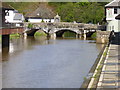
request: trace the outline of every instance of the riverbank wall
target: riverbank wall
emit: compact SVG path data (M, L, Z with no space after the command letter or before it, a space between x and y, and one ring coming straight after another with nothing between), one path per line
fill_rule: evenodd
M86 76L84 81L82 85L81 84L81 88L89 88L87 89L93 88L97 88L97 84L99 80L100 75L103 67L103 64L105 60L108 50L109 46L111 41L112 33L111 31L99 31L95 32L97 33L96 37L97 35L96 39L96 43L103 44L104 44L104 46L101 51L97 57L97 58L94 64L90 70L87 76Z
M119 54L120 40L120 34L118 33L113 34L113 32L111 32L109 36L109 38L108 43L107 41L104 47L99 54L96 60L87 77L88 77L83 83L81 87L82 88L86 88L87 90L96 89L96 88L99 89L109 88L116 89L119 87L120 87L119 84L119 77L120 71L119 73L118 67L120 66L119 64L119 60L120 52Z
M104 44L105 43L109 43L110 38L111 34L110 36L111 32L112 31L98 31L100 30L96 31L97 35L96 36L96 43L100 43Z
M85 89L89 88L88 89L92 88L96 88L97 86L97 82L99 81L100 73L102 69L102 63L103 63L105 59L105 55L109 46L108 42L107 44L104 44L104 46L98 56L95 62L90 70L83 83L80 88L87 88Z

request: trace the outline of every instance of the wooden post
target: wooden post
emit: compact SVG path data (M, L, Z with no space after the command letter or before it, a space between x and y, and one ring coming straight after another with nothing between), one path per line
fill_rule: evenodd
M5 53L9 52L9 39L10 35L2 35L2 52L7 52Z

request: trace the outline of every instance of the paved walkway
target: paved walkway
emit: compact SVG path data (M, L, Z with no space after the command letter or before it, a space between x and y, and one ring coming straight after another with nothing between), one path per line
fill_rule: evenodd
M98 89L102 90L106 90L107 88L111 89L110 88L113 90L120 90L120 69L119 71L120 65L120 46L117 42L116 44L114 43L112 44L110 44L110 46L108 50L107 56L105 61L104 64L101 74L98 84L98 85L97 89L100 90Z

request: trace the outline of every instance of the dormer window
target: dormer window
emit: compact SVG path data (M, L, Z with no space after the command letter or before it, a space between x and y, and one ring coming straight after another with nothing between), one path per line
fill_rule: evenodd
M114 8L114 14L117 14L117 8Z

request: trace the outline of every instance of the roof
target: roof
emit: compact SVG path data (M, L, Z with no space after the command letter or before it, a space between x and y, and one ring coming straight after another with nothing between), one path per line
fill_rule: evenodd
M53 18L47 18L35 17L25 17L25 19L55 19Z
M26 14L25 16L28 17L39 17L44 19L44 18L48 19L55 18L53 17L57 14L55 14L53 9L49 7L48 6L41 3L37 9L31 12Z
M109 3L106 5L104 6L107 7L120 7L120 0L113 0L113 1Z
M27 19L43 19L40 17L24 17Z
M119 19L120 21L120 13L119 15L115 17L115 19Z
M11 6L5 3L0 3L0 8L2 8L2 10L14 10Z
M56 14L58 15L54 16L59 18L60 16L59 17L58 13Z
M22 20L23 15L19 13L15 13L15 15L13 19L16 20Z

